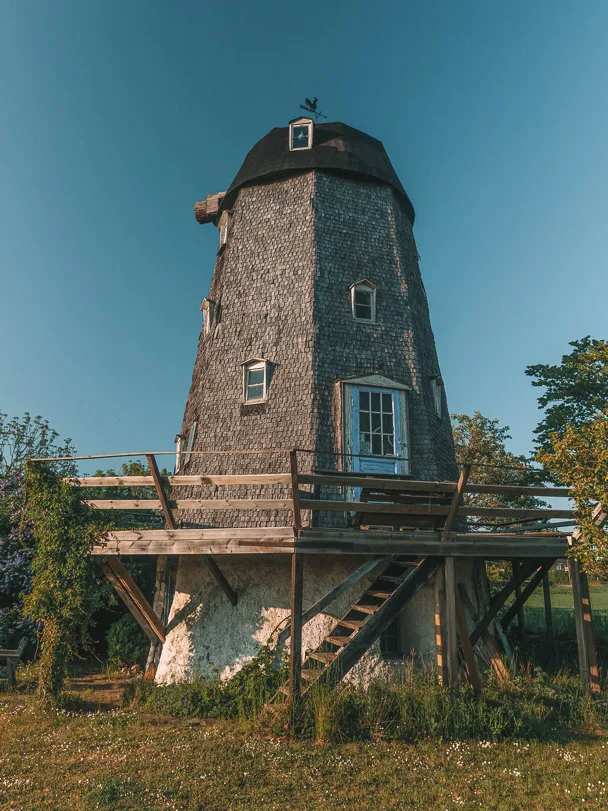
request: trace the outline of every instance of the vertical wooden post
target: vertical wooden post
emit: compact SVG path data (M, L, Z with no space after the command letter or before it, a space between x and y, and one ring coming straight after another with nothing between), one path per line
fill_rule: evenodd
M168 555L158 555L157 560L156 577L153 601L153 610L163 623L167 623L164 614L165 593L168 561ZM162 647L158 641L152 641L150 647L147 659L144 678L147 680L154 680L156 673L156 669Z
M595 638L592 621L592 615L588 579L585 573L581 572L580 577L583 618L586 640L590 679L590 687L593 692L599 693L601 688L597 658L597 654Z
M550 650L554 651L554 645L553 628L551 599L549 578L547 572L543 577L543 590L544 604L546 628L548 645Z
M447 654L447 666L450 686L455 687L458 683L459 671L456 599L455 566L454 556L446 556L444 565L445 579L445 618L447 642L446 650ZM442 534L443 541L448 541L464 494L464 490L471 471L471 464L465 464L462 469L454 496L451 503Z
M524 609L522 604L517 611L518 635L520 646L520 658L523 660L527 659L527 641L525 631L525 626ZM512 561L512 571L514 576L517 574L522 564L516 561ZM515 589L515 599L518 600L521 595L521 586L517 585Z
M587 635L585 631L585 623L583 611L582 593L579 562L573 558L568 558L568 565L572 586L576 629L579 669L582 684L585 690L589 690L589 662L587 646Z
M301 520L297 460L297 453L295 449L290 452L291 488L291 493L293 504L294 551L292 557L291 580L291 634L289 680L289 695L292 724L295 719L301 695L301 669L302 635L303 585L303 558L297 547L301 526Z
M446 605L445 620L446 618L447 656L447 663L449 683L450 687L456 687L459 679L459 665L458 656L457 633L456 600L455 569L454 557L450 556L445 558L445 585Z
M445 600L444 571L443 567L439 567L434 578L435 632L436 656L439 684L446 687L449 683L449 675L447 667L447 663L445 631L445 619L444 608Z
M473 648L471 643L463 604L458 591L456 589L455 599L456 615L461 646L464 658L466 664L469 681L475 695L478 696L481 694L481 684L477 670Z

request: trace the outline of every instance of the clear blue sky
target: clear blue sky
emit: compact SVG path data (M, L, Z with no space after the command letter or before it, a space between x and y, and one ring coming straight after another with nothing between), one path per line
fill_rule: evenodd
M195 223L192 203L229 185L248 149L272 127L286 125L305 96L317 95L330 120L341 120L381 139L417 211L415 230L450 410L471 413L475 408L512 426L514 450L528 453L537 419L536 395L522 371L528 363L558 361L570 341L586 334L607 338L608 113L606 100L608 5L547 0L374 2L241 3L56 0L49 2L0 0L0 409L12 415L29 411L43 415L83 453L171 448L182 418L201 322L199 303L209 288L217 242L215 228Z

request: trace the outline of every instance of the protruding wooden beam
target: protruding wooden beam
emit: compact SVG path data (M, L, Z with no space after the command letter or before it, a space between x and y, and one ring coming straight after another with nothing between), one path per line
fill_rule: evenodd
M160 472L157 465L156 460L154 455L150 454L146 457L151 473L164 516L166 528L176 529L176 524L165 493L162 486Z
M297 452L295 449L290 451L291 492L290 493L293 505L293 524L295 537L298 538L302 527L300 497L299 491L298 472Z
M165 627L141 591L124 565L118 558L113 556L108 558L107 562L102 567L105 575L112 584L120 597L142 628L150 640L165 643Z
M592 621L592 615L590 595L587 575L582 571L580 577L583 617L586 639L590 678L590 687L593 692L599 693L601 688L597 656L596 644Z

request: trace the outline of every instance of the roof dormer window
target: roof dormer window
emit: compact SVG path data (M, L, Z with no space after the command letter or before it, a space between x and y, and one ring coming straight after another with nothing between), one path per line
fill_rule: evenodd
M220 238L219 241L219 246L218 250L221 251L227 243L229 237L231 214L227 211L223 211L218 224Z
M215 309L215 302L210 299L204 298L201 303L200 310L203 314L203 320L204 334L206 335L210 334L211 328L213 322Z
M289 129L289 147L291 151L310 149L313 144L313 123L312 119L306 118L301 118L290 122Z
M263 402L267 399L268 379L268 361L260 358L252 358L242 364L243 371L243 401L246 403L254 403Z

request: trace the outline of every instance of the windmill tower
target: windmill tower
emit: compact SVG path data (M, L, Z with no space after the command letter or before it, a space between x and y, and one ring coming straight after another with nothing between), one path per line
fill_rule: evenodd
M202 302L203 324L178 446L179 471L189 474L233 473L236 458L241 474L285 471L285 456L272 453L273 449L300 448L300 469L352 471L429 480L454 479L457 473L449 417L413 232L414 209L380 141L342 123L316 123L310 118L300 118L272 130L252 148L228 190L195 205L196 219L219 228L218 254L210 292ZM179 561L171 614L172 626L159 663L157 681L170 681L214 671L229 675L254 654L289 610L289 561L279 556L221 560L222 571L238 593L238 605L232 605L201 559L190 556ZM390 658L415 648L427 653L434 645L432 589L424 588L399 619L391 638L377 644L360 665L365 670L395 667ZM362 563L345 555L306 559L304 605L312 603ZM210 510L180 516L184 526L243 526L290 525L288 512L249 513ZM332 618L321 614L305 627L304 648L316 645ZM349 521L346 514L319 517L329 522ZM356 596L354 591L343 596L343 607ZM242 454L247 450L266 449L266 454ZM191 451L222 451L204 456Z

